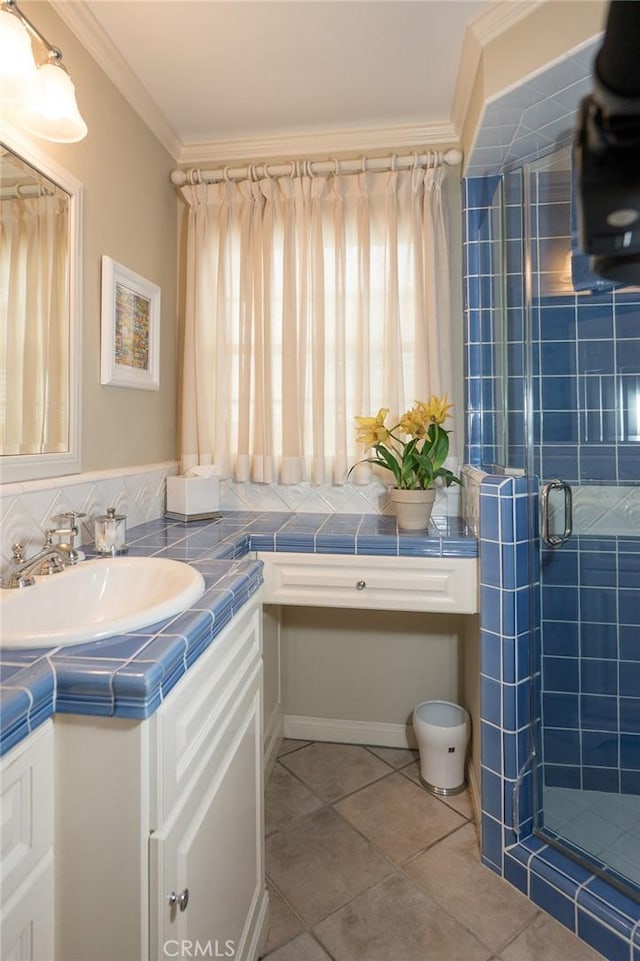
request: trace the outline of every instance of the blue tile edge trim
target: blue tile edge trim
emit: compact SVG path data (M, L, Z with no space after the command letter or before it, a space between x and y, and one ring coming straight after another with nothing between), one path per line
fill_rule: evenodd
M7 680L0 685L0 757L56 712L144 719L150 716L181 677L262 583L262 563L242 559L251 551L287 551L392 556L477 557L477 541L460 518L433 518L428 533L399 532L393 517L385 515L312 515L266 512L226 512L220 522L179 523L162 517L129 529L130 555L172 557L194 564L204 574L210 601L209 616L195 616L202 607L202 601L172 620L145 632L105 640L110 647L127 646L129 655L82 649L0 649L0 662L7 670ZM175 625L182 619L188 622L181 632Z

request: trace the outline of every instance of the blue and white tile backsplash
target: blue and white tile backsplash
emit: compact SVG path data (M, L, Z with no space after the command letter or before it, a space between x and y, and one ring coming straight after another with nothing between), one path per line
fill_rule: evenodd
M0 525L3 535L0 545L0 575L10 562L12 545L17 541L24 542L27 557L41 549L45 529L56 526L55 517L65 511L74 510L87 514L80 524L81 530L79 544L93 544L93 518L104 513L110 505L126 516L129 528L164 516L166 501L166 477L178 473L178 464L173 461L126 469L116 469L0 486ZM290 485L238 483L223 478L219 484L221 511L265 511L282 513L358 515L392 515L393 511L386 485L376 480L367 485ZM457 517L460 513L460 492L458 487L438 488L433 517ZM452 458L447 462L452 470L457 471L457 462Z

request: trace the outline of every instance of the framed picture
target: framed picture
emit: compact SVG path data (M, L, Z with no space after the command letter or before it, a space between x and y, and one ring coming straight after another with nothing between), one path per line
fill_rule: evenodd
M106 256L102 256L101 338L101 384L159 391L160 287Z

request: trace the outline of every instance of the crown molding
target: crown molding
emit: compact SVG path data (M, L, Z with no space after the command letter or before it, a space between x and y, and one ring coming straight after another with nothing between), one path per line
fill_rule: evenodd
M486 46L489 42L506 31L526 17L538 7L544 5L548 0L499 0L472 21L468 28L474 35L482 47Z
M452 106L452 126L458 133L458 137L462 135L463 128L477 75L482 53L482 46L473 31L468 27L465 33L456 82Z
M72 3L61 0L50 0L51 4L56 12L110 79L118 90L177 163L182 147L182 141L159 108L83 0L76 0Z
M119 91L168 152L177 164L184 165L245 160L327 155L367 151L404 149L409 148L457 147L484 46L518 22L547 0L499 0L470 24L465 33L450 123L423 124L327 130L301 133L287 133L207 142L183 143L178 135L84 1L49 0L56 12L103 70Z
M498 0L494 4L472 21L466 28L460 60L452 108L452 127L461 135L484 47L526 17L538 7L544 4L547 0Z
M356 152L397 151L404 149L460 147L455 128L450 123L440 124L397 125L384 127L333 129L295 134L291 133L202 143L185 144L178 160L180 165L199 165L207 163L224 163L248 161L257 159L266 160L329 156Z

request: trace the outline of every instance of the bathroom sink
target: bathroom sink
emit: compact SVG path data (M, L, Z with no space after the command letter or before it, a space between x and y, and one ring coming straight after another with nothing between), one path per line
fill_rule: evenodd
M56 574L36 578L36 583L30 587L0 590L0 642L2 646L15 648L69 645L133 631L175 615L192 605L204 592L204 579L198 571L183 562L162 558L134 557L112 557L83 561Z

